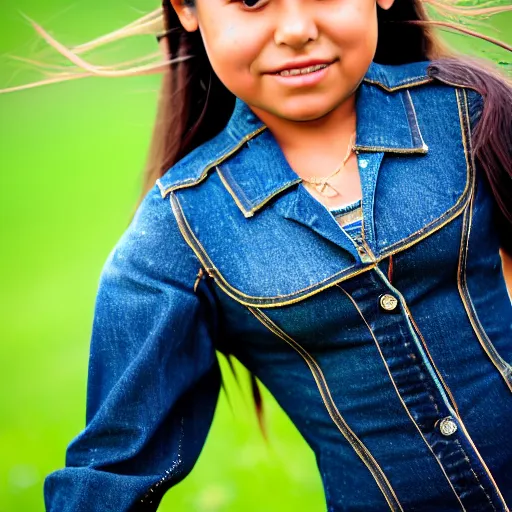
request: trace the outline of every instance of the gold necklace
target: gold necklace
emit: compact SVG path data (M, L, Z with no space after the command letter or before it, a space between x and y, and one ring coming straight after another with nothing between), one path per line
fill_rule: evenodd
M346 154L342 162L339 167L337 167L335 171L328 176L321 178L313 176L313 177L307 179L302 177L302 181L308 184L313 185L317 192L325 197L334 197L340 193L332 186L327 182L340 172L345 166L347 162L350 157L353 150L353 145L355 140L356 132L354 132L351 137L349 143Z

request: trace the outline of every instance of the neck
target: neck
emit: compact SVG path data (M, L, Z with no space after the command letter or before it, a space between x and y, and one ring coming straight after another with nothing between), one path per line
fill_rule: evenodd
M309 150L314 147L316 151L326 149L340 146L340 141L348 141L351 135L356 130L355 93L335 108L320 118L309 121L295 121L283 118L255 107L250 107L273 134L281 148L300 152Z

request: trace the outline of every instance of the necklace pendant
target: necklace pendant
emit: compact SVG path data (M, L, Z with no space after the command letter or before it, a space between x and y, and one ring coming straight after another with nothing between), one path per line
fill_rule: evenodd
M320 184L316 184L315 187L318 193L325 197L327 197L331 198L336 196L340 193L337 191L331 186L327 183L322 183Z

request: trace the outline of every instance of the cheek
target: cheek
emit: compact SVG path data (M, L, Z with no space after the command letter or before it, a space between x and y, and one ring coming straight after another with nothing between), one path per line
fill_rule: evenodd
M259 53L259 46L255 38L247 38L247 34L242 31L234 24L217 24L217 26L212 26L207 30L202 30L203 40L211 65L221 81L231 90L238 81L243 87L250 78L250 74L252 63L256 60Z
M356 5L349 10L343 12L339 16L337 20L333 20L330 24L330 29L329 36L336 44L340 51L341 63L345 72L350 76L364 75L375 54L377 43L377 16L373 4L369 5L365 2L361 2L360 6Z
M350 8L339 10L338 16L332 16L329 24L330 30L330 37L337 42L342 49L349 51L356 48L362 49L376 41L377 35L377 14L373 3L369 4L366 2L355 2Z

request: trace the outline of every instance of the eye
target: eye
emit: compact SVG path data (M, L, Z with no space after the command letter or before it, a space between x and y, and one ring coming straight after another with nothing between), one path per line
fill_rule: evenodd
M250 10L254 10L258 8L263 6L264 2L264 0L241 0L241 2L246 9Z

